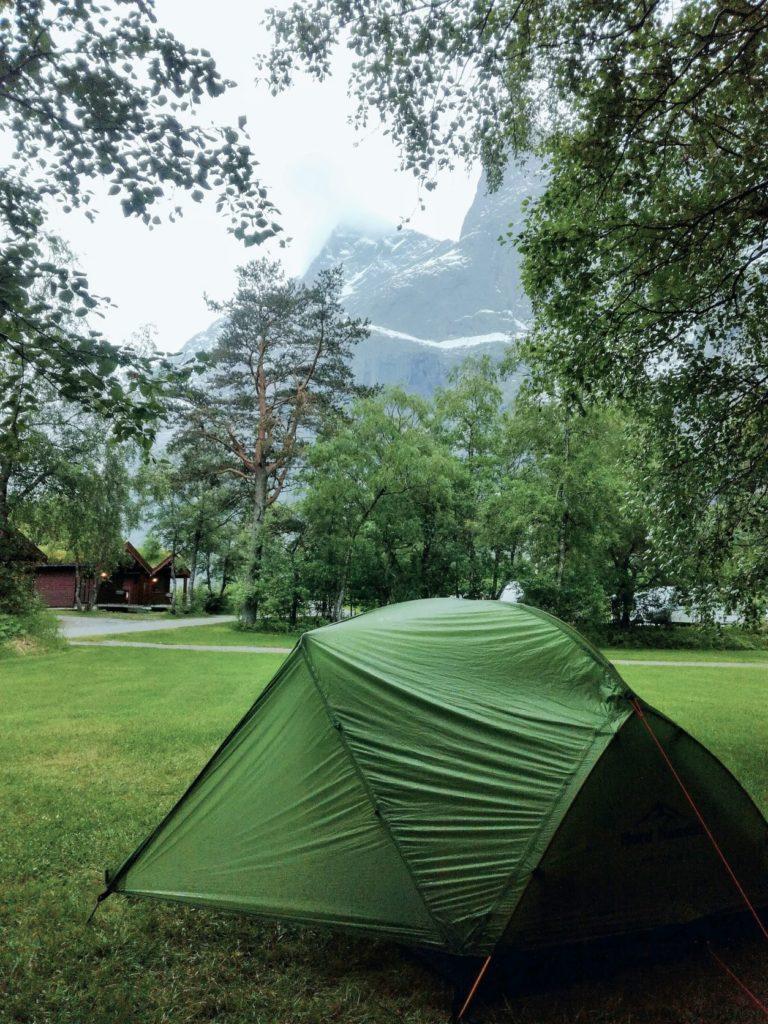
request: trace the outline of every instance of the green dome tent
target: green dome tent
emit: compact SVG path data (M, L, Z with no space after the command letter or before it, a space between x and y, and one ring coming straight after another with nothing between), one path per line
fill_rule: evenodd
M608 662L573 630L546 614L523 605L437 598L394 605L305 634L276 676L159 826L108 879L106 891L218 908L283 920L332 926L460 955L486 955L498 947L526 950L640 931L741 908L741 898L686 797L687 789L752 900L768 899L768 825L747 794L715 757L667 718L641 702ZM666 751L684 788L663 758Z

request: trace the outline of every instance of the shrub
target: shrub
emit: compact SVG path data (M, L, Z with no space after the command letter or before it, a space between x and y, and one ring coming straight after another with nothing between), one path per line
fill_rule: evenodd
M741 626L708 624L694 624L656 625L647 624L623 628L611 625L593 625L582 627L582 631L598 647L620 647L642 649L726 650L753 650L768 649L768 633L764 630L749 630Z
M38 653L63 646L63 640L59 634L57 621L54 615L39 603L35 603L27 610L19 614L0 613L0 653Z

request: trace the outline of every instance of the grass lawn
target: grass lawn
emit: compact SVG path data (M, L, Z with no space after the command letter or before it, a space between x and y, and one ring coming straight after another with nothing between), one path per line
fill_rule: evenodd
M647 661L739 662L748 663L764 662L768 669L768 650L761 649L755 650L719 650L673 649L603 648L602 652L608 660Z
M0 659L0 983L0 1021L32 1024L194 1024L215 1021L219 1024L446 1024L448 997L445 985L387 944L270 924L206 911L112 898L100 910L90 928L84 925L107 865L115 865L152 828L280 664L281 657L111 648L79 648L50 655ZM629 968L613 979L530 996L493 1010L483 1019L511 1024L695 1024L747 1024L757 1017L702 951L681 963ZM630 684L712 746L768 809L768 676L748 670L629 667L621 668ZM729 951L728 961L763 997L768 991L763 948L750 944Z
M145 631L133 635L126 633L119 633L78 638L85 640L120 640L158 643L171 645L186 644L203 644L225 646L281 647L290 649L295 645L300 633L275 633L237 630L234 623L202 624L202 625Z
M666 713L712 750L739 779L759 805L764 814L768 815L768 674L761 670L747 669L636 666L622 665L619 670L623 678L646 700Z

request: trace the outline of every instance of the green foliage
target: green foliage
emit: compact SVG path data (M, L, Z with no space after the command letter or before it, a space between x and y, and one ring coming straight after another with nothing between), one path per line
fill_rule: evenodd
M58 634L58 623L53 614L33 598L28 600L27 607L15 615L0 612L0 655L38 653L61 647L63 642Z
M166 555L170 553L155 534L149 534L145 539L140 549L142 555L149 565L153 566L159 563Z
M762 2L734 5L718 0L606 0L525 1L512 6L475 0L444 4L400 4L390 0L299 0L268 14L275 45L262 62L275 92L287 88L300 69L322 80L329 72L332 49L342 43L356 54L350 82L362 127L373 109L401 148L404 164L431 186L433 173L458 158L481 159L492 188L501 182L509 159L535 150L542 162L546 186L518 240L524 256L524 284L534 307L535 325L522 354L546 386L587 404L629 404L647 445L648 507L665 573L684 581L700 603L718 601L756 620L768 604L768 509L765 485L768 463L767 349L768 159L762 139L768 104L768 11Z
M93 608L97 595L98 581L101 573L111 574L123 556L124 537L136 521L136 510L132 492L131 462L134 451L104 435L101 423L78 422L77 433L80 446L77 461L60 462L45 491L25 510L24 521L38 540L64 549L77 567L77 605Z
M357 402L350 413L350 421L320 438L308 454L304 484L307 492L300 511L309 524L308 544L320 588L322 613L338 620L349 601L350 590L367 604L378 604L414 596L429 588L435 561L442 556L433 541L442 524L438 521L452 505L451 485L456 467L430 430L430 409L426 402L395 389Z
M211 305L226 318L214 350L199 358L198 372L205 375L202 384L187 389L180 443L206 442L210 451L212 472L238 481L251 506L250 533L246 557L246 582L240 592L242 617L253 624L259 613L267 513L281 495L305 451L310 431L318 431L328 418L339 414L350 397L360 393L349 364L354 346L369 334L365 322L349 318L341 305L342 273L340 268L322 271L310 286L286 277L279 263L262 258L239 269L236 294L227 303Z
M7 645L9 641L21 635L22 631L22 626L21 621L18 617L0 613L0 648Z
M643 512L644 487L633 468L633 423L615 411L586 409L574 400L565 401L553 393L526 386L506 420L505 453L510 467L506 506L513 520L519 523L524 557L517 574L528 601L572 622L604 621L612 615L628 624L634 613L635 592L653 581L654 568L648 536L649 523Z
M43 241L47 202L55 200L67 211L79 207L93 220L95 185L106 184L127 217L137 217L150 227L160 222L165 199L181 188L198 201L210 194L217 211L227 216L232 233L247 245L264 240L279 230L271 218L274 211L256 175L256 165L242 130L243 126L204 127L194 121L196 108L233 85L220 76L209 53L187 48L157 24L152 3L132 0L108 7L93 0L53 0L47 3L4 4L0 13L2 52L0 66L0 126L16 147L0 174L0 219L4 244L0 272L0 354L30 362L61 398L110 419L117 434L149 441L154 420L162 413L161 389L168 365L158 374L155 360L109 343L87 319L103 300L93 295L83 272L45 251ZM36 285L44 276L49 284L43 292ZM171 221L181 213L176 206L168 213Z
M152 565L171 554L175 565L182 565L190 571L186 609L181 609L177 592L173 604L173 610L211 610L224 608L227 589L239 565L236 528L244 513L244 495L242 487L229 476L219 473L211 447L205 440L177 431L171 439L163 456L142 472L140 482L152 531L145 544L153 557L146 556Z
M657 548L656 527L648 507L647 438L626 409L598 408L530 378L508 409L501 404L503 376L517 368L515 355L501 368L484 359L469 358L431 402L394 389L363 397L324 420L313 442L303 438L295 490L288 501L269 501L258 532L259 574L247 570L253 554L252 486L222 454L224 442L184 423L169 447L169 459L155 467L152 513L165 545L194 565L205 565L205 598L193 598L193 608L218 611L225 593L249 627L292 630L301 622L316 624L394 601L445 595L494 599L511 580L521 587L524 600L581 625L612 622L626 631L637 618L637 593L672 585L687 596L693 579L711 595L708 602L695 601L700 617L713 619L721 589L692 566L687 578L670 576ZM234 589L228 585L237 565L245 566Z
M129 508L126 461L129 455L116 441L108 423L63 400L26 347L21 351L5 350L0 342L0 583L0 605L9 612L24 609L32 591L30 558L14 550L15 530L20 529L79 562L114 562L122 521Z
M768 633L764 630L751 630L731 625L723 626L702 624L670 625L641 625L627 629L609 625L590 623L585 628L585 633L594 644L601 647L619 648L672 650L755 651L768 650Z
M261 537L261 570L259 578L242 580L235 592L237 607L258 606L260 622L294 625L305 617L318 622L394 601L433 596L496 598L511 579L521 584L526 600L574 622L615 620L627 624L634 618L636 591L655 584L658 571L643 506L643 482L635 471L632 422L623 414L585 409L551 394L525 387L509 410L501 406L501 371L486 359L469 359L431 403L393 388L357 401L343 416L329 422L305 454L298 501L273 506Z
M34 583L32 565L25 555L20 554L18 546L18 534L13 530L4 532L0 529L0 614L17 615L26 613L34 601Z

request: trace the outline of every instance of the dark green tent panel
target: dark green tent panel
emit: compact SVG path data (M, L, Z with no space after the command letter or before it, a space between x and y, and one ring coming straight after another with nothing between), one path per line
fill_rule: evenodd
M635 714L626 723L593 770L540 863L505 931L504 942L521 950L612 936L697 920L718 912L744 908L736 889L681 790ZM764 819L744 790L706 749L662 716L645 709L649 723L672 758L686 786L752 898L768 900L768 832Z
M280 672L161 825L110 878L108 891L194 903L289 920L326 924L462 954L485 954L501 943L520 949L579 940L690 920L739 905L739 898L689 806L630 704L633 693L601 655L563 623L530 608L496 602L437 599L394 605L305 635ZM712 755L661 715L648 711L649 719L755 899L768 898L768 826L742 788Z

